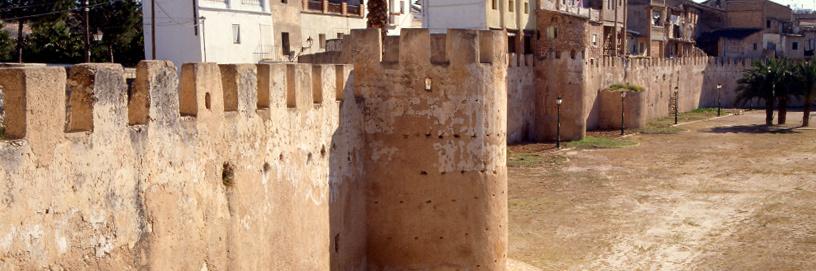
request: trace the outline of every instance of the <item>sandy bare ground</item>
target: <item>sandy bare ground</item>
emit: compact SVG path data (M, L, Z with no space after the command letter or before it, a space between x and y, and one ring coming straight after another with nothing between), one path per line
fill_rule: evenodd
M765 123L763 112L756 112L683 126L688 131L672 135L646 135L634 136L639 146L612 150L568 151L546 154L539 165L512 168L510 174L510 257L543 270L816 270L816 130L766 130L757 124ZM797 124L801 119L801 113L791 113L788 121Z

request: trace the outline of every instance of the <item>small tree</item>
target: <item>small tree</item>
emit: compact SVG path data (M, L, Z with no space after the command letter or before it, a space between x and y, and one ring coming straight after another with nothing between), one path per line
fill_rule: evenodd
M62 0L58 1L52 0L0 0L0 19L17 23L17 31L18 31L16 39L17 61L21 63L23 62L23 51L25 44L24 27L27 23L41 19L44 15L48 15L58 9L63 2Z
M776 86L774 90L774 93L778 102L777 106L777 110L779 113L778 124L782 125L786 123L788 102L791 97L795 97L801 90L801 81L797 80L795 73L796 67L789 61L785 59L779 59L775 61L776 63Z
M0 31L0 62L5 61L12 61L12 55L14 48L13 42L9 35L6 31ZM0 24L0 30L4 26L1 22Z
M795 81L800 82L800 86L796 89L800 90L798 94L804 96L804 105L802 126L808 128L809 124L814 95L816 95L816 79L816 58L796 66L795 75L797 77Z
M625 135L625 98L628 93L640 93L646 90L642 87L634 84L628 83L617 83L612 85L607 88L607 92L608 91L615 93L619 93L621 96L621 135Z
M97 31L102 32L104 37L101 43L106 47L107 59L111 62L116 62L117 56L122 58L118 61L126 64L136 64L131 62L140 60L144 58L143 49L141 46L131 46L135 44L141 44L143 35L142 28L141 3L135 0L91 0L90 3L96 7L90 10L90 30L93 34ZM81 33L85 29L76 29L75 32ZM122 52L117 54L115 48ZM131 49L135 47L138 47L136 51Z
M383 40L386 35L386 29L388 17L388 8L386 0L368 0L367 28L377 28L381 29L382 35Z
M779 60L771 59L765 62L761 61L754 62L751 67L743 72L743 77L738 80L737 95L737 104L746 105L751 101L756 99L765 101L766 119L766 125L773 125L774 113L774 107L776 103L776 99L779 95L776 94L777 87L782 85L783 81L790 78L787 74L791 73L786 64L782 64Z

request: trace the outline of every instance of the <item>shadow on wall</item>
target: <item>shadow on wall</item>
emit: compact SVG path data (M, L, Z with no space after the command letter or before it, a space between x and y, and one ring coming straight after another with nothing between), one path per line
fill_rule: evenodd
M330 257L331 270L366 270L366 234L367 230L366 219L366 202L362 149L363 143L361 130L363 117L362 112L362 103L358 102L352 91L342 91L338 100L340 104L339 125L331 138L329 164L329 194L330 236L331 240ZM353 86L354 71L352 71L346 82L338 83L345 90L351 90Z

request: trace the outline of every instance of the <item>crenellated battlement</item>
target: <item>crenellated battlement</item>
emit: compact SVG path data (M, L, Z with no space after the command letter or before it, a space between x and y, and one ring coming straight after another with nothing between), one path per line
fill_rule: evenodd
M202 112L238 112L247 118L272 108L285 108L302 111L313 110L315 106L332 105L342 98L351 69L350 65L270 64L219 65L210 63L184 64L179 81L173 63L161 61L144 61L137 66L135 82L129 88L124 79L122 66L106 64L79 64L68 69L47 67L21 67L0 69L0 83L7 97L5 122L7 139L25 139L31 141L50 141L55 136L62 133L93 132L97 127L111 125L121 126L146 124L150 121L165 121L182 116L196 117ZM93 113L101 107L116 111L127 111L122 119L101 118ZM156 93L165 99L161 101L152 100ZM41 142L30 142L35 145Z
M506 62L506 38L502 31L486 31L451 29L445 34L431 34L428 29L403 29L400 36L389 36L382 39L380 31L373 29L356 29L343 41L344 51L349 56L344 59L352 60L356 63L381 63L385 67L395 67L395 64L440 65L494 64Z

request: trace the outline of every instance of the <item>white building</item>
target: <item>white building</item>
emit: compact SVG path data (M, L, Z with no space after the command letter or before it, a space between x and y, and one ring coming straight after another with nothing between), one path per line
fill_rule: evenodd
M274 34L269 6L266 0L198 0L192 1L170 0L143 0L145 46L146 58L153 59L172 60L179 68L183 63L204 62L229 63L256 63L272 56L274 48ZM155 28L155 56L153 45L153 30ZM153 6L155 6L155 26L153 24Z
M387 35L399 35L402 28L418 28L422 27L422 22L416 20L417 14L413 13L417 10L417 6L410 2L417 0L388 0L389 8L389 15L387 29L388 27Z
M504 29L510 31L535 31L535 10L537 6L537 0L421 0L423 25L435 32L443 32L449 28L474 29L484 30L493 29Z
M536 29L535 11L539 2L544 0L421 0L422 12L422 26L436 33L443 33L448 29L454 28L463 29L492 30L506 30L508 35L508 50L512 53L519 53L530 54L532 51Z

